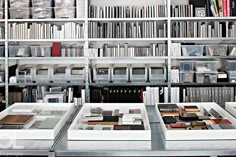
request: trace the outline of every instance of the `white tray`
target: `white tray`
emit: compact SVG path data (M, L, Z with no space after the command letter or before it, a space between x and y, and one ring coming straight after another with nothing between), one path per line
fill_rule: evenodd
M236 139L236 129L232 129L212 130L168 130L165 125L160 113L157 107L157 105L155 105L156 112L158 117L158 119L160 119L161 128L164 134L165 139L168 140L217 140ZM232 122L232 126L233 124L236 128L236 119L227 112L225 110L215 103L211 103L207 102L209 103L176 103L178 107L179 106L188 106L195 105L199 107L199 108L203 107L208 111L212 108L216 110L217 112L223 116L223 118L227 119Z
M147 112L144 104L142 103L136 103L132 104L126 103L123 104L119 103L86 103L82 108L78 114L70 127L68 131L68 140L151 140L151 131L148 118ZM77 129L78 123L81 118L83 118L84 115L89 113L91 108L97 108L95 107L100 107L104 109L105 110L110 110L119 109L120 113L126 112L130 109L141 109L145 130L81 130Z
M44 140L54 139L73 111L74 107L72 103L49 103L51 104L45 103L16 103L11 106L0 113L0 120L4 117L9 114L33 114L35 115L33 119L27 124L26 124L24 129L0 129L0 139L46 139ZM20 106L29 106L29 109L33 109L31 107L32 105L36 106L37 109L46 110L65 110L66 112L61 118L53 129L27 129L29 125L30 125L37 119L39 119L47 117L53 117L51 116L40 116L35 113L28 113L30 112L22 113L15 113L11 112L15 107Z

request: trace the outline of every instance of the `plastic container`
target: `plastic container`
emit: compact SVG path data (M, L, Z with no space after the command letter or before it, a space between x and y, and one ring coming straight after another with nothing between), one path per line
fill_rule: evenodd
M9 55L9 57L29 57L30 55L30 50L28 46L9 46L9 51L8 49Z
M55 83L63 83L67 82L68 78L68 74L67 71L68 65L55 65L52 69L52 81Z
M217 61L196 61L195 64L195 68L197 72L203 72L207 73L212 72L217 72L218 63L220 62Z
M209 73L196 72L196 82L199 83L217 83L217 74L219 73L215 72L207 72Z
M148 70L147 67L136 66L132 65L130 69L130 81L133 82L146 82L147 80L147 79L148 73L147 75Z
M71 8L66 7L68 8L64 7L62 7L58 8L60 7L56 7L54 8L55 12L55 18L75 18L76 13L75 12L75 7L69 7Z
M10 0L10 7L13 8L25 8L30 6L30 0Z
M77 65L71 65L68 69L68 81L72 82L73 83L81 82L85 82L85 75L86 77L85 72L85 68L83 67L81 67Z
M112 80L114 82L125 82L129 81L129 70L127 66L115 66L111 68Z
M152 82L162 82L166 81L166 68L164 67L149 67L149 81Z
M209 56L227 56L227 45L206 45L205 47L206 51L206 55Z
M97 66L93 67L93 78L94 82L110 82L111 80L111 70L108 64L107 66L101 65L99 66L95 65Z
M180 71L193 71L194 69L194 62L192 61L180 61Z
M52 7L52 0L32 0L32 6L35 7L46 7L44 8Z
M31 8L9 8L10 15L10 19L26 19L30 18L31 12Z
M52 81L52 74L51 76L52 72L52 66L50 65L39 65L41 66L37 66L35 70L35 81L38 83L43 83Z
M194 80L194 71L180 71L179 75L180 73L180 82L187 83L192 83Z
M53 14L53 12L52 14L53 8L49 7L43 7L45 8L39 7L36 7L32 8L32 18L35 19L45 19L52 18Z
M54 0L55 4L55 7L74 7L75 5L75 0Z
M49 46L30 46L31 52L31 56L34 57L51 57L52 48Z
M181 46L182 48L182 56L203 56L203 52L204 46L202 45L183 45Z
M228 60L226 61L227 65L227 69L228 77L229 82L234 83L236 83L236 61L234 60Z
M34 73L35 67L34 67L31 65L19 65L16 69L16 79L18 83L31 83L34 79Z

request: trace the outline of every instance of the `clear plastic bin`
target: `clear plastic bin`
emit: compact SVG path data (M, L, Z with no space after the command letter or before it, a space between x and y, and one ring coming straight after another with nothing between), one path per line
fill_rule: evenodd
M203 56L203 52L204 46L202 45L183 45L181 46L182 48L182 56Z
M147 70L148 72L147 67L139 67L131 66L130 71L130 81L133 82L146 82L147 80L147 76L148 76L147 72Z
M110 67L106 66L102 67L101 66L99 67L93 67L93 78L95 82L110 82L111 80L111 71Z
M31 52L31 56L34 57L51 57L52 48L49 46L43 46L45 47L41 46L30 46Z
M33 65L19 65L16 69L16 79L18 83L30 83L34 80L33 76L34 78L34 72L35 68L33 67L31 66Z
M111 71L112 77L112 81L115 82L127 82L129 79L129 71L128 67L112 67Z
M227 56L227 45L206 45L205 47L206 51L206 55L209 56Z
M52 81L55 83L62 83L67 82L68 78L68 73L66 72L68 72L67 68L68 70L68 65L55 65L52 69Z
M10 19L26 19L30 18L31 12L31 8L9 8L10 15Z
M46 7L44 8L52 7L52 0L32 0L32 6L35 7Z
M13 8L25 8L30 6L30 0L10 0L10 7Z
M197 72L207 72L205 73L213 72L217 72L218 67L218 63L220 62L216 61L196 61L195 63L195 67Z
M35 81L38 83L43 83L52 81L52 75L51 77L52 71L52 66L50 65L44 65L40 66L37 66L35 72Z
M192 61L180 61L180 71L193 71L194 69L194 62Z
M185 83L192 83L194 79L194 71L180 71L179 75L180 73L180 82Z
M74 7L75 5L75 0L57 0L53 1L55 2L55 7Z
M236 61L234 60L228 60L226 61L227 65L227 70L229 82L234 83L236 83Z
M54 8L55 12L55 18L75 18L75 7L68 8L64 7L59 7L61 8L58 7L56 7Z
M159 82L163 82L166 81L166 68L164 67L149 67L149 81L152 82L157 82L155 81Z
M9 51L9 57L29 57L30 55L30 51L29 46L9 46L8 53Z
M77 65L71 65L68 69L68 81L73 82L71 83L84 82L85 80L85 75L86 77L85 72L85 68L83 67L81 67Z
M49 7L50 8L43 7L45 8L39 7L36 7L32 8L32 18L35 19L45 19L52 18L53 14L52 15L53 8Z
M215 72L204 73L200 72L196 72L196 82L199 83L217 83L217 74L219 73Z

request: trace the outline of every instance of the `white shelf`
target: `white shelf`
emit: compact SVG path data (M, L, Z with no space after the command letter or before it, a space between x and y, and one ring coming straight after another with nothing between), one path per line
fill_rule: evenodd
M64 18L60 19L8 19L8 22L84 22L85 20L85 18Z
M198 37L200 38L171 38L170 40L174 42L190 43L194 42L197 43L211 43L216 44L223 43L221 44L226 43L224 44L230 43L234 43L236 42L236 38L221 37L215 38L202 38Z
M12 42L30 42L28 43L33 42L83 42L86 40L84 39L10 39L7 41Z
M102 22L100 21L104 22L102 21L106 22L105 21L109 22L116 21L132 22L135 21L133 22L138 21L166 21L169 19L166 17L157 17L155 18L88 18L88 21L93 21Z
M173 21L210 21L208 20L213 21L225 21L230 20L228 21L235 20L236 20L236 17L171 17L170 20Z

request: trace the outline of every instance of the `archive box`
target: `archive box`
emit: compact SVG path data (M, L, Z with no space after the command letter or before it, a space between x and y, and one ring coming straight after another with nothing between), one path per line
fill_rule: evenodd
M30 46L30 50L32 58L33 57L51 57L51 54L52 50L51 46Z
M9 8L10 15L10 19L29 19L31 14L31 8Z
M196 74L196 82L199 83L216 83L217 81L217 77L218 73L217 69L218 61L197 61L195 62Z
M74 109L74 105L71 103L19 103L15 103L8 108L1 112L0 113L0 121L4 124L0 126L0 139L11 139L32 140L53 140L57 135L72 113ZM19 116L24 118L28 117L28 120L23 122L23 120L20 125L19 123L20 120L17 122L12 121L10 126L10 122L3 119L8 116L15 117Z
M35 81L38 83L43 83L52 81L52 65L37 65L35 71Z
M68 68L68 73L67 71L68 75L68 81L72 82L73 83L80 82L84 82L86 80L86 76L85 69L83 66L75 65L70 65Z
M120 141L151 141L151 130L145 105L142 103L85 103L75 118L70 127L68 131L68 141L84 140L93 141L91 140L109 141L113 140ZM109 117L116 117L116 124L112 124L106 125L108 124L98 125L90 124L91 120L97 119L97 123L101 119L108 118L109 114L114 115ZM132 124L136 123L132 117L140 117L136 118L143 122L139 124ZM100 112L101 110L101 114L94 114L94 112ZM132 129L126 128L134 126ZM132 120L128 122L129 118ZM123 127L123 129L120 128Z
M204 45L181 45L182 51L182 56L203 56Z
M169 116L163 119L166 115L163 116L163 112L161 113L158 107L160 104L155 105L157 116L160 121L162 132L163 130L164 136L166 141L182 141L186 140L189 141L212 140L236 140L236 119L221 107L217 104L212 102L205 102L203 103L176 103L178 108L185 108L197 107L198 113L196 113L192 110L188 110L188 116L192 118L198 117L198 119L192 120L189 119L184 122L178 118L176 118L176 122L171 122L170 119L168 121ZM196 125L199 124L204 123L205 127L201 128L201 127ZM177 126L173 124L182 124L181 128L176 128ZM202 121L199 120L200 116L202 116ZM169 104L163 104L164 106Z
M145 66L139 65L134 65L134 64L130 66L130 81L133 82L146 82L148 78L148 68L145 64Z
M55 14L55 18L75 18L76 13L75 12L75 7L67 8L69 7L55 7L54 10Z
M94 82L110 82L111 80L111 69L110 65L105 65L107 64L102 65L103 64L99 65L94 65L93 70L93 78Z
M167 77L165 76L167 76L166 72L166 68L165 65L158 65L160 66L154 65L149 65L148 70L149 68L149 81L152 82L165 82Z
M128 82L129 80L129 69L127 65L113 65L111 68L111 81L116 82Z
M68 78L68 66L70 65L62 65L56 64L58 65L54 65L52 68L52 72L51 77L52 75L52 81L55 83L67 82Z
M31 83L34 79L35 67L32 65L18 65L18 67L16 69L16 79L18 83Z
M228 60L226 61L227 65L227 69L228 77L229 82L235 83L236 81L236 61L232 60Z

